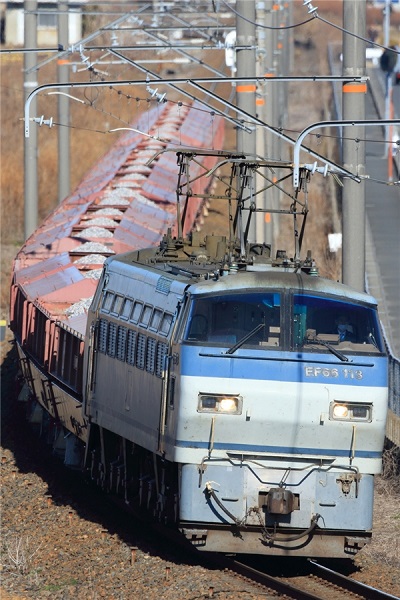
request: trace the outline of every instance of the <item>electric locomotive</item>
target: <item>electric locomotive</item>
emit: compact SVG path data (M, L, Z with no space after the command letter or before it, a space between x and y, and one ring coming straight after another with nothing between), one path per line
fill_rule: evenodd
M220 169L229 162L232 166L229 189L222 194L228 204L228 235L205 235L195 232L183 239L184 215L180 218L177 237L168 232L159 246L108 257L89 312L85 346L83 411L89 428L84 460L86 472L104 489L122 495L126 503L142 508L156 519L176 526L198 550L231 553L343 558L354 555L371 537L374 475L380 472L387 406L387 361L374 298L320 277L311 253L300 259L302 232L295 235L297 245L292 259L280 250L273 256L269 245L249 243L250 221L256 210L250 179L263 169L291 169L291 164L274 164L221 153ZM187 169L182 167L177 192L189 201L193 193ZM187 166L198 154L194 151L178 152L178 162ZM296 198L288 211L295 221L301 214L305 223L306 204L298 211ZM307 180L307 169L301 169L301 177Z

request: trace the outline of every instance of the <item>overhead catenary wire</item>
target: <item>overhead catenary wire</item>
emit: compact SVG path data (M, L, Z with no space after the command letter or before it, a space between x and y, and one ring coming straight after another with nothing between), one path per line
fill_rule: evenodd
M132 131L144 136L167 144L172 143L179 147L187 147L179 140L164 138L146 133L132 127L123 127L105 130L71 125L57 122L52 120L51 128L55 126L68 128L72 130L85 131L93 133L98 133L104 135L121 131ZM400 186L400 180L390 181L376 179L367 174L360 175L360 178L367 183L372 182L380 185L391 186ZM45 120L40 123L40 120L34 119L39 126L50 124ZM331 173L336 181L337 175L336 173ZM340 185L340 179L336 182ZM119 118L114 115L110 115L113 116L117 119ZM356 143L359 140L353 139ZM369 141L377 141L375 140L366 140ZM311 137L314 134L310 134ZM90 106L89 102L87 105Z
M394 47L390 47L359 35L323 17L318 13L316 8L311 17L303 21L293 24L284 26L284 25L278 27L270 26L250 20L231 6L224 0L220 0L230 11L243 20L255 25L257 29L278 30L285 30L300 27L314 20L318 20L329 26L341 31L346 34L352 36L365 42L370 46L387 50L392 50L395 54L400 54L400 50ZM44 52L61 52L59 51L69 52L74 51L73 45L70 49L59 48L38 48L26 49L22 48L16 49L0 49L0 54L5 53ZM87 15L117 15L122 14L117 12L103 12L95 13L91 11ZM102 30L116 31L115 25L111 24L101 29ZM137 16L132 13L125 13L122 17L127 18ZM201 26L192 27L186 26L189 29L197 29L202 30ZM215 28L215 26L209 26L205 29ZM43 15L46 11L37 11ZM121 31L127 31L127 28L121 28ZM163 29L154 27L154 30ZM140 31L140 27L134 29ZM55 14L52 9L51 14ZM241 50L241 47L236 48ZM159 13L165 15L166 13ZM200 46L198 49L202 49Z
M400 51L395 48L386 46L378 43L368 38L366 38L348 30L336 24L335 24L315 13L315 18L339 30L348 35L366 42L368 45L383 49L384 50L390 50L397 54L400 54Z
M92 107L101 112L115 119L124 124L128 125L130 123L128 121L119 117L112 112L103 110L97 106L96 107L94 102L88 102L81 101L82 103ZM91 72L94 75L100 78L104 83L106 80L104 74L99 71L95 69L96 61L97 60L91 61L86 57L84 57L87 67ZM130 14L126 14L120 18L116 20L117 22L113 31L118 31L118 27L128 19L129 19L134 15ZM227 117L219 111L209 111L204 108L196 107L195 110L201 110L207 112L211 115L216 114L220 114L225 120ZM112 89L116 92L121 96L125 96L127 100L135 99L128 94L125 94L111 85L110 84L110 89ZM107 50L108 48L106 46L102 47L98 46L82 48L82 45L80 45L81 56L82 58L82 50L103 49ZM163 40L159 40L161 45L159 47L157 43L157 47L169 49L173 49L173 47L170 43L163 47ZM245 118L240 120L240 123L245 126L253 122ZM281 133L285 129L272 127L272 129L278 133ZM357 138L353 138L341 138L344 139L351 139L356 143L361 140ZM288 27L289 28L296 26L300 26L306 22L302 22ZM117 49L131 49L131 46L120 46L122 47ZM333 137L340 138L340 136L331 136L325 135L322 137ZM315 13L311 18L306 21L308 22L315 18ZM231 7L223 0L223 3L231 9ZM317 134L316 137L317 139L321 137L321 134ZM279 30L283 27L270 28ZM99 129L96 129L97 132L103 132ZM232 12L235 12L237 15L237 11L233 10ZM93 36L89 36L89 38L93 39ZM146 102L150 101L147 97ZM73 128L79 129L77 126ZM318 77L313 80L318 80ZM271 78L267 81L270 82ZM331 24L328 21L327 24ZM158 38L152 35L152 37ZM203 64L202 60L200 64ZM87 129L82 127L81 129ZM123 57L124 59L127 57Z
M323 139L349 140L355 143L363 142L381 144L392 144L400 148L400 138L396 140L391 140L368 138L361 138L350 136L337 135L318 133L310 133L308 137L316 139L325 138ZM114 118L124 124L130 123L113 113L97 107L95 102L86 101L64 92L55 91L46 93L49 96L62 94L67 96L71 99L80 103L101 113ZM164 99L162 103L173 104L179 107L191 108L192 110L208 114L213 118L216 114L214 110L209 110L199 107L195 107L190 104L179 101ZM139 103L143 102L156 104L160 102L155 98L149 97L135 97L119 91L112 87L112 89L127 99L135 101ZM92 129L84 127L74 126L59 123L53 120L53 125L69 127L72 129L102 133L106 133L117 130L106 130ZM280 132L285 132L293 134L300 134L301 130L282 128L276 128ZM243 121L250 126L252 121ZM220 115L222 119L225 116ZM376 125L379 126L379 121Z
M277 27L271 26L267 26L258 22L250 20L242 14L241 14L228 4L225 0L221 0L237 17L253 24L259 29L278 30L278 31L300 27L316 19L328 25L341 31L346 34L366 42L368 45L383 49L384 50L391 50L400 55L400 50L380 44L368 38L361 36L342 27L322 17L318 13L316 8L311 17L301 22L290 25Z
M221 0L224 5L232 12L238 17L243 20L256 26L257 28L271 30L283 30L296 28L306 24L314 19L313 16L301 22L295 24L284 26L275 27L273 26L268 26L252 20L246 17L231 6L224 0Z
M236 125L248 130L239 119L245 117L248 121L252 121L253 127L258 125L272 132L292 145L298 144L293 139L283 134L277 129L269 125L263 121L249 114L228 102L223 100L223 105L236 111L238 118L234 119L231 117L226 116L226 118L234 122ZM25 104L25 137L29 137L29 111L30 103L36 94L47 89L59 88L87 87L90 85L87 81L83 83L53 84L44 85L40 86L30 94ZM221 101L221 99L208 89L204 88L199 82L203 83L208 82L213 82L214 78L198 78L197 80L183 79L163 80L174 88L178 82L188 84L205 94L211 99ZM331 167L336 172L359 181L358 176L341 167L336 163L317 153L308 147L302 146L302 149ZM111 84L118 85L132 85L132 81L115 81L111 82L106 82L102 85L107 86ZM135 85L147 85L154 82L147 77L145 81L135 81ZM271 78L261 77L256 81L266 80L271 81ZM215 113L223 115L222 111L217 109ZM246 81L250 78L236 78L236 79ZM224 78L227 82L235 78ZM102 84L94 82L95 87ZM313 77L310 79L314 80L317 78ZM184 93L179 87L177 88Z

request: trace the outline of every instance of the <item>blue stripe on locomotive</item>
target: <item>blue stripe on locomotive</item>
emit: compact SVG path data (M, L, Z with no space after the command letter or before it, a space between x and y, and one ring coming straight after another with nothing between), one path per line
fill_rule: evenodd
M237 350L234 355L226 355L224 349L212 347L183 345L181 349L181 375L186 376L214 377L219 378L279 381L286 382L328 383L333 384L356 386L387 387L387 360L385 356L369 355L349 355L349 362L344 362L321 353L312 353L288 352L268 350Z
M260 452L265 453L295 455L299 456L303 455L335 457L339 457L350 458L350 451L347 449L312 448L300 447L274 446L245 444L237 444L232 442L226 443L222 443L214 442L213 447L215 450L219 450L233 452L249 452L256 453ZM184 440L175 440L175 446L183 448L202 448L209 451L209 441L192 440L188 441ZM382 451L355 450L355 458L381 458Z

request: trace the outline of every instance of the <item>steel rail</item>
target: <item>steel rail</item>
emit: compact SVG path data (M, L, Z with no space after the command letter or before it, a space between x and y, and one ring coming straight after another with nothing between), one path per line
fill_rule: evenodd
M232 560L232 564L228 568L242 576L250 578L253 581L272 589L280 594L282 594L286 597L289 596L295 600L326 600L322 597L301 589L277 578L262 572L236 560Z
M314 571L318 576L323 575L324 579L336 585L342 586L345 585L347 590L353 593L360 595L367 600L398 600L398 597L365 584L352 579L344 575L319 564L314 560L308 559L309 564L311 565Z
M233 559L223 557L222 559L227 568L258 583L274 589L279 593L288 595L297 600L309 599L316 600L327 600L323 592L309 592L297 586L258 570L246 564ZM338 596L346 591L357 595L360 599L367 600L397 600L399 598L388 593L357 581L321 565L308 558L308 562L315 574L322 580L320 585L323 586L325 581L338 587Z

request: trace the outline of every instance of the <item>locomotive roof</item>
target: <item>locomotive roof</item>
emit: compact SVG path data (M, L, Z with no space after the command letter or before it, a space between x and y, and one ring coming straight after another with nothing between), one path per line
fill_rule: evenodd
M186 284L190 287L190 293L195 295L243 290L267 288L290 289L311 293L326 294L337 296L353 301L377 305L376 299L366 293L359 292L341 283L317 276L313 276L300 271L296 273L288 269L269 267L248 266L242 270L217 277L213 277L213 264L194 264L189 261L149 263L138 261L138 257L143 258L137 251L116 256L108 259L108 263L115 261L133 265L140 270L157 272L164 277L169 277ZM149 259L154 253L154 248L144 251Z
M253 289L269 287L283 289L292 289L300 292L314 292L322 294L337 295L355 301L376 304L376 300L368 294L359 292L343 284L328 279L310 275L300 272L296 273L272 268L265 271L253 271L250 266L246 271L220 278L218 282L214 282L213 291L228 291L238 289ZM209 291L209 281L197 283L191 290L192 294L201 294Z

